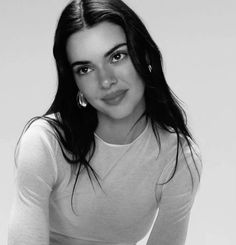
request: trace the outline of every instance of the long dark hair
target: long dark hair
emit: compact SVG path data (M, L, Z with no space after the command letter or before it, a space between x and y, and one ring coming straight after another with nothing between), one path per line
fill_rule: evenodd
M167 83L163 72L162 63L162 56L156 44L151 37L146 28L138 16L125 3L120 0L73 0L64 9L59 19L55 35L53 51L56 63L58 76L58 88L53 103L47 112L41 117L48 121L54 130L64 156L67 161L76 172L76 178L72 194L73 195L78 178L82 170L86 170L91 181L92 174L99 183L99 177L89 163L95 149L95 145L94 132L98 124L97 114L95 109L90 104L84 109L77 108L76 97L78 90L74 77L67 58L66 48L67 40L72 34L85 28L89 28L99 23L106 21L121 26L126 35L129 54L136 70L144 82L145 86L145 90L144 94L146 106L144 116L149 119L159 144L161 146L157 126L161 128L177 135L177 147L175 168L171 177L168 181L174 176L178 162L179 150L182 146L181 137L184 137L192 153L192 146L191 142L194 141L187 127L186 115L180 104L178 99L171 90ZM49 119L48 115L54 113L57 119ZM151 66L152 72L147 68Z

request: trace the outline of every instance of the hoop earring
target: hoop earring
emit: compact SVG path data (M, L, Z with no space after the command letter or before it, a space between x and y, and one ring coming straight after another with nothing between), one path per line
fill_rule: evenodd
M77 104L79 108L83 108L81 107L85 108L87 105L88 104L83 94L82 92L81 94L80 90L77 94L76 99Z
M149 63L148 67L150 74L152 71L152 67Z

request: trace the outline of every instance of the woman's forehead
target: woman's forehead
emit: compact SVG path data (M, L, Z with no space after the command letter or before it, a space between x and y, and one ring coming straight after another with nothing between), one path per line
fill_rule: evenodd
M69 60L72 62L78 59L88 60L96 56L101 56L105 55L107 51L108 51L115 46L121 43L126 43L126 37L125 33L121 27L117 25L107 22L102 22L90 28L86 28L71 35L68 40L66 48Z

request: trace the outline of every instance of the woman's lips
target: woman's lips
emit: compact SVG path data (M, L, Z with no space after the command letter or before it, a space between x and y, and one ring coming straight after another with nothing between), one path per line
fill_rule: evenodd
M127 90L121 90L114 92L107 95L102 98L102 99L106 104L111 105L116 105L120 103L122 101L126 94Z

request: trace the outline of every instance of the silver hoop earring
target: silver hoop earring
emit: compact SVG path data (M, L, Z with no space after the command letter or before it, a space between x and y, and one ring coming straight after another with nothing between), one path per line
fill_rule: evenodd
M152 66L150 65L148 65L149 72L151 73L152 71Z
M76 101L79 108L83 107L84 109L87 105L87 102L83 94L84 93L82 93L79 91L76 97Z

